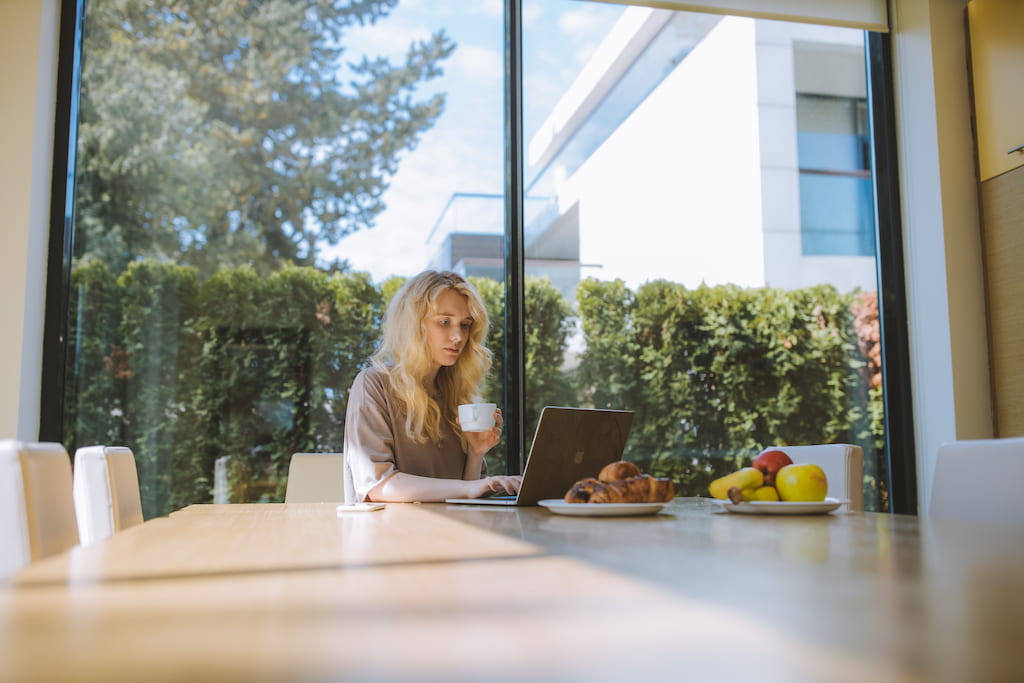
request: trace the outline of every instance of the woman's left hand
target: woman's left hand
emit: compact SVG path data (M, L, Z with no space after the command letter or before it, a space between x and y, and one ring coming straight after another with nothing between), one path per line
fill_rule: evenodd
M498 444L501 438L503 419L500 408L495 410L495 425L491 429L481 432L464 432L469 448L471 454L481 456Z

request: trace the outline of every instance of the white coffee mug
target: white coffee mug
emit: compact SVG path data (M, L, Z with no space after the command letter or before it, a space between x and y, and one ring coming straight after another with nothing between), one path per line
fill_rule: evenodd
M475 403L471 404L463 404L458 407L460 423L463 431L470 432L480 432L490 430L495 424L495 412L497 407L496 403Z

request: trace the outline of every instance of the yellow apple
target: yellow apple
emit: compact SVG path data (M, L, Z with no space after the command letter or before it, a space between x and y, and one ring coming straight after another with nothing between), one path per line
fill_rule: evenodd
M827 479L825 473L819 466L812 464L792 464L781 468L776 474L776 488L782 501L808 501L815 502L824 500L827 493Z

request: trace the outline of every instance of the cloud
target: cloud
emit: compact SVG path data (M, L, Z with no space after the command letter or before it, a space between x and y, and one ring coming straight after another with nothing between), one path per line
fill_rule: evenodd
M425 133L416 149L403 154L397 172L383 198L388 208L378 217L376 227L346 237L336 247L324 249L322 259L347 258L354 269L368 272L377 283L393 274L411 275L425 268L432 254L425 241L453 193L501 193L503 189L502 110L502 84L500 72L492 83L468 87L465 81L460 80L460 87L448 93L448 108L435 127ZM496 62L495 52L479 49L468 51L467 62L479 61ZM477 76L490 73L486 68L479 68Z
M344 39L348 61L358 61L364 54L371 57L382 56L392 59L403 58L409 45L415 41L427 40L433 32L430 26L423 23L410 21L406 14L397 12L371 25L351 29Z
M455 76L464 77L473 81L482 81L484 85L496 84L499 89L503 87L502 82L504 70L503 55L500 51L474 45L463 44L459 46L452 58L451 65L451 70Z
M472 6L475 5L475 12L488 17L501 19L504 15L504 4L502 0L479 0L474 3L468 3Z
M609 6L601 4L580 4L578 9L568 10L559 14L558 23L560 29L574 36L588 35L593 36L597 39L601 38L607 30L609 11ZM622 12L621 8L613 8L613 11Z
M389 208L379 217L376 227L346 237L338 245L323 252L325 258L348 258L354 270L369 272L374 281L379 282L394 274L411 275L425 268L433 255L425 242L448 201L455 192L475 192L500 193L502 189L500 146L481 145L477 139L452 131L433 136L429 134L419 148L402 160L399 172L383 197Z
M545 9L542 5L534 4L530 4L522 9L522 22L525 28L531 28L537 26L545 14Z

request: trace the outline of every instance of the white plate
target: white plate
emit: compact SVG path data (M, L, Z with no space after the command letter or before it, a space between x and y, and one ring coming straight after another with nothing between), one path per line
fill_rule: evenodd
M539 501L538 505L545 507L555 514L574 516L629 516L654 515L661 511L669 503L665 502L647 503L568 503L560 499L545 499Z
M737 504L727 499L710 499L731 512L746 514L771 515L790 515L825 514L833 511L850 501L844 499L826 497L824 501L814 502L758 501L747 501Z

